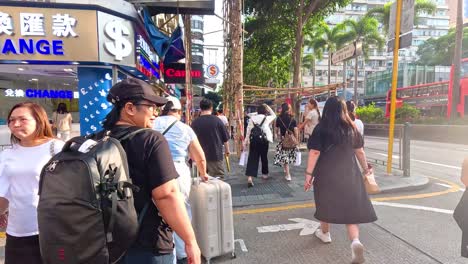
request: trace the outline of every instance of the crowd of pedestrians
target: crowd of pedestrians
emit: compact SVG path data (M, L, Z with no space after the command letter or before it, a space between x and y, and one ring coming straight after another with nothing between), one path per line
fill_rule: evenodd
M147 128L120 143L126 153L131 181L141 190L134 193L134 203L137 214L142 216L137 238L119 263L123 264L130 263L200 263L200 251L192 228L189 198L193 175L189 166L189 160L195 165L201 179L206 182L210 176L225 177L225 157L230 155L229 146L229 123L222 111L213 116L213 102L204 98L200 103L201 113L190 126L181 121L183 117L181 101L174 97L158 97L147 83L134 79L127 79L111 87L107 98L114 106L103 122L104 131L109 131L110 135L120 135ZM264 181L270 179L268 155L269 147L274 141L272 131L276 130L278 139L273 164L283 167L285 181L292 181L290 166L299 160L299 134L302 129L307 140L308 152L304 186L305 192L314 188L314 196L317 207L315 216L322 224L315 234L324 243L332 242L329 230L329 224L346 224L351 245L353 263L363 263L364 246L359 240L358 224L371 222L377 219L364 187L360 165L366 173L370 172L363 149L363 125L355 115L353 103L343 101L335 96L327 100L322 115L314 98L309 100L302 123L295 120L291 105L284 103L278 116L270 106L261 103L254 113L245 113L243 149L249 152L245 172L248 187L254 187L261 161L261 176ZM60 152L69 135L71 116L63 104L54 112L52 126L44 109L39 105L27 102L15 105L7 116L13 148L5 150L0 154L0 223L6 223L6 213L8 212L8 221L5 259L7 264L18 263L42 263L39 246L40 231L37 224L38 186L42 168L52 156ZM52 128L57 128L57 138L53 133Z

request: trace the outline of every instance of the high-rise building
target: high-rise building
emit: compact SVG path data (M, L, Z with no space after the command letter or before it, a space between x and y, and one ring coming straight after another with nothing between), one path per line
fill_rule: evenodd
M445 0L432 0L438 8L434 14L419 14L418 24L413 28L413 34L412 47L399 50L399 62L414 62L417 58L416 53L418 46L431 37L438 37L447 34L449 27L449 22L450 18L448 13L449 7ZM375 72L384 70L392 64L392 53L387 53L385 47L383 51L379 51L375 48L370 50L369 57L366 61L362 55L358 61L358 92L361 96L364 95L364 87L366 75ZM332 27L342 22L347 19L358 19L364 16L370 10L377 7L381 7L388 2L394 2L387 0L355 0L349 5L325 19L328 25ZM331 83L343 82L343 64L332 65L329 74L328 71L328 54L325 53L323 59L316 64L315 85L323 85L328 83L328 74L331 76ZM346 79L349 81L347 86L349 92L347 96L349 97L353 91L354 81L354 59L347 61ZM312 71L304 71L302 86L312 86ZM383 35L382 25L380 29ZM306 53L311 52L306 49ZM457 1L455 0L447 0L448 1Z
M192 50L192 62L198 64L204 64L204 40L203 36L204 28L204 21L203 16L197 15L192 15L191 18Z

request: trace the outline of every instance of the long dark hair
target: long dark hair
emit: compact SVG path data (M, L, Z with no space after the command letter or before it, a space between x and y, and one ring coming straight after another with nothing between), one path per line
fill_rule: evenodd
M321 116L320 112L318 108L318 104L316 100L314 98L310 98L309 101L310 104L314 106L319 118L318 118L320 122Z
M140 99L132 99L124 101L119 102L113 106L112 110L107 114L103 121L103 128L106 130L111 130L121 118L121 111L124 107L126 103L130 102L134 104L134 105L141 101Z
M59 114L69 113L68 112L67 107L65 103L59 103L57 107L56 113L57 112Z
M173 111L177 111L178 110L174 110L170 109L174 106L174 103L172 101L168 101L164 106L161 113L161 116L165 116L169 114L169 112Z
M291 106L287 103L283 103L281 106L281 111L280 116L282 119L285 118L290 117L292 116L291 111Z
M346 101L346 105L349 117L350 117L353 122L356 119L355 114L355 105L353 101L349 100L350 101Z
M7 121L10 126L10 118L13 111L18 108L25 108L29 109L36 122L36 129L34 135L35 139L46 138L53 138L54 136L48 119L47 114L43 107L35 103L31 102L23 102L17 104L13 106L8 114ZM20 139L15 136L11 133L10 140L12 144L20 143Z
M341 99L337 97L330 97L326 102L324 107L323 114L320 124L324 131L326 136L331 144L340 144L344 142L354 142L356 139L359 132L357 130L353 122L348 115L346 106L345 102Z

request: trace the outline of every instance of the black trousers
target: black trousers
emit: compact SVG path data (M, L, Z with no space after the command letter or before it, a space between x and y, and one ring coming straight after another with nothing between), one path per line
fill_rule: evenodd
M18 264L22 263L33 264L42 264L39 245L39 240L38 235L25 237L17 237L11 236L7 234L6 240L5 251L5 264Z
M262 143L251 143L250 145L248 158L246 170L246 176L250 176L257 177L258 171L259 161L261 158L262 168L262 174L268 175L267 174L269 173L268 166L268 157L267 157L269 146L269 141Z

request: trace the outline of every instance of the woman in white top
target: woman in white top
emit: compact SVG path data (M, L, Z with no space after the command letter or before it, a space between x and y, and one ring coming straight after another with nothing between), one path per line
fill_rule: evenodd
M4 218L8 209L8 223L6 231L5 264L27 263L31 264L42 263L39 248L37 214L39 178L42 168L52 156L60 151L64 143L54 138L45 110L40 106L31 102L26 102L15 105L8 114L8 126L11 132L11 140L13 147L0 152L0 215Z
M315 99L311 98L308 103L307 105L308 111L305 117L305 121L298 126L299 129L304 129L304 135L305 139L308 139L312 133L316 125L319 123L320 119L320 113L318 107L317 101Z
M53 113L52 118L52 124L53 128L57 130L56 134L57 138L67 141L70 137L72 124L72 117L70 113L68 111L65 103L59 103L56 111Z
M364 136L364 125L362 121L360 119L356 118L355 105L353 101L347 101L346 104L349 117L350 115L351 120L353 120L356 127L361 136Z
M268 179L268 160L267 155L270 141L273 144L273 135L270 126L271 122L277 117L275 113L267 104L263 104L257 107L257 113L250 114L251 117L248 124L246 136L244 142L244 149L249 148L249 154L245 173L248 178L248 187L253 187L253 182L252 177L257 177L259 162L261 158L262 166L262 179ZM254 124L260 126L264 134L265 138L259 141L251 142L251 134Z

